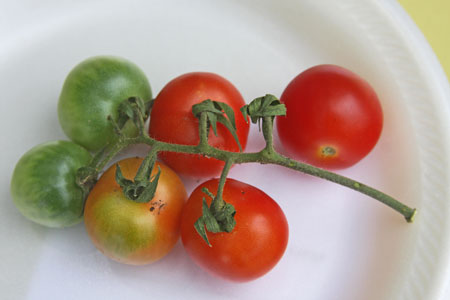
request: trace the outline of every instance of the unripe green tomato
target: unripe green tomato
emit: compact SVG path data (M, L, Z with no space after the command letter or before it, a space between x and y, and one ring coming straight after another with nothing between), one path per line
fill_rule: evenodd
M59 99L58 108L58 115L61 126L66 135L73 141L92 151L98 150L117 138L112 125L107 119L109 115L116 121L118 117L118 108L121 102L131 97L138 97L145 101L151 99L152 95L150 85L146 76L141 69L131 62L122 58L109 56L95 56L80 63L70 72L65 80ZM138 131L129 119L122 130L126 136L136 136Z
M12 177L10 189L14 204L25 217L39 224L50 227L67 227L79 223L83 217L84 196L82 190L76 183L76 174L78 169L89 164L92 158L89 152L81 146L69 141L54 141L35 146L22 156L16 165Z

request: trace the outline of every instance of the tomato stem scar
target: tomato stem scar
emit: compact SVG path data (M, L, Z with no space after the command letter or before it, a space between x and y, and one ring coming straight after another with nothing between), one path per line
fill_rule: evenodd
M330 157L335 156L337 152L335 148L330 146L324 146L326 147L321 147L320 152L322 156L326 157Z

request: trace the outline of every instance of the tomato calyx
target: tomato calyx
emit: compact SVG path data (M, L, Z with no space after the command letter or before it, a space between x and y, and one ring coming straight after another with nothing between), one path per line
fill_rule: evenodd
M266 146L263 152L263 156L272 155L275 151L273 147L273 121L276 116L282 116L286 115L286 109L285 105L281 103L279 99L273 95L267 93L265 96L254 99L250 104L246 105L241 108L241 112L246 120L247 120L248 115L254 124L258 123L259 130L261 131L261 119L263 124L262 129L263 135L266 142Z
M233 205L224 201L223 196L223 192L227 176L230 169L233 164L233 160L229 158L226 162L221 175L216 195L212 194L207 188L202 189L203 193L213 199L209 208L205 198L202 201L202 216L193 224L197 232L210 247L212 246L207 236L206 230L213 233L225 232L230 233L234 229L236 222L234 218L236 211Z
M212 246L207 236L206 230L212 233L226 232L229 233L235 228L236 222L234 218L236 211L233 205L224 202L224 205L219 209L212 205L209 208L205 198L203 198L202 203L202 216L195 222L194 226L197 232L211 248ZM217 197L210 193L208 189L205 188L201 190L210 197L217 202Z
M85 199L97 181L98 173L96 169L90 166L84 166L80 168L79 168L76 173L76 184L83 190L83 194L84 198Z
M146 203L153 199L155 194L161 172L161 170L158 166L158 172L153 176L151 176L156 160L156 156L154 152L150 152L151 154L146 157L142 163L136 175L133 180L126 179L123 175L119 164L116 165L116 170L115 177L116 181L122 189L125 196L129 199L135 202L140 203Z
M206 137L210 127L212 128L215 135L217 136L217 122L223 124L229 131L231 133L239 148L240 152L244 151L243 150L238 138L236 130L236 125L234 111L230 106L225 103L208 99L192 106L192 112L196 118L200 120L202 117L206 119L207 127ZM200 140L201 144L205 142L205 136L201 131L200 136Z
M108 118L112 123L116 133L120 136L122 135L122 129L127 121L130 120L132 121L141 133L145 130L144 125L145 121L149 116L149 112L153 104L154 100L150 100L146 101L138 97L130 97L120 103L118 110L118 115L117 122L114 121L110 115Z
M282 116L286 115L286 109L285 105L281 103L279 99L273 95L267 93L265 96L254 99L250 104L246 105L241 108L241 112L247 121L247 116L250 116L251 121L255 124L265 117L275 118L275 116Z

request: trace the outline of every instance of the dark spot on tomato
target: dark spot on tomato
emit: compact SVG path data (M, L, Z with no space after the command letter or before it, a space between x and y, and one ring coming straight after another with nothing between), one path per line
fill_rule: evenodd
M161 210L166 204L165 203L161 203L158 208L158 216L160 214Z
M158 209L158 214L160 214L161 208L163 208L166 204L160 199L156 200L155 200L151 202L150 203L151 207L149 209L152 213L157 207Z

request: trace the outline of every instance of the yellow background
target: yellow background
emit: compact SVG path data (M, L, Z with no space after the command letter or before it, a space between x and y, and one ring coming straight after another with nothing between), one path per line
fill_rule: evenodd
M404 8L412 18L423 33L427 39L437 56L447 75L447 78L450 78L450 0L397 0Z

